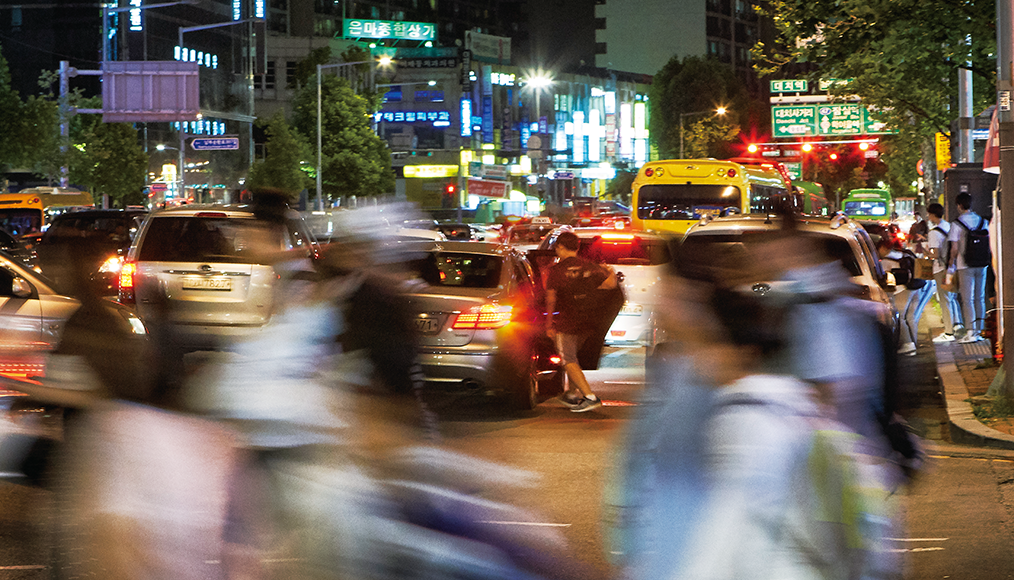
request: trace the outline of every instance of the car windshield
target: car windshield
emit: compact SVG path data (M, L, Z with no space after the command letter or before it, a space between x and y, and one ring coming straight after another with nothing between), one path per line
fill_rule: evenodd
M518 227L512 228L510 234L509 243L528 244L537 244L543 240L555 227L551 225L541 226Z
M597 263L616 265L637 265L650 266L668 264L671 260L667 243L660 239L647 238L626 234L604 234L593 238L582 238L579 250L579 255L584 258Z
M755 232L691 235L684 239L681 254L689 257L690 263L685 266L695 272L707 271L716 272L724 268L736 268L749 261L749 256L753 254L753 246L776 235L781 235L781 232L771 231ZM861 276L863 271L848 239L835 235L805 234L815 240L828 256L839 261L851 276ZM698 277L688 272L688 277Z
M468 253L438 252L430 252L423 258L414 261L412 265L420 277L431 286L471 288L497 288L500 284L501 273L503 265L503 258L495 255Z
M705 215L719 215L723 209L730 207L740 208L742 193L738 187L718 184L688 184L663 184L642 186L638 192L637 216L643 220L670 220L674 219L685 220L698 219Z
M6 208L0 210L0 227L15 236L19 236L40 231L42 227L42 216L40 211L34 209L20 208Z
M102 216L86 215L76 216L70 215L55 221L47 230L43 239L43 243L60 243L81 240L96 241L120 245L129 242L130 234L126 216Z
M294 228L278 228L253 219L188 216L156 218L152 220L139 251L138 260L143 261L230 263L260 263L262 254L289 250L306 243Z
M882 217L887 215L887 204L883 201L845 201L843 210L846 214L852 216L869 216Z

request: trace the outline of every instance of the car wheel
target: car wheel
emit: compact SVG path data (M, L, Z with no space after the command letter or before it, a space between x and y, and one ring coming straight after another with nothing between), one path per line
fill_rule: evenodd
M514 406L517 410L528 411L532 410L539 404L539 392L537 356L534 352L528 354L527 363L519 371L512 391Z

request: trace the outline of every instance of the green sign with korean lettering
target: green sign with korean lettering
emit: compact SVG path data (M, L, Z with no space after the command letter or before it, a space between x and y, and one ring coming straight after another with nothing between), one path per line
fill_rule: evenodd
M344 38L350 38L397 39L423 41L431 41L436 40L436 25L431 23L373 20L349 19L344 21Z
M786 138L817 135L816 105L790 105L788 106L772 106L772 130L774 138Z
M808 92L808 80L795 80L789 79L791 80L774 80L770 81L770 93L787 93Z
M884 123L875 121L864 106L854 103L841 103L839 104L804 105L776 105L771 107L772 115L772 133L774 138L787 138L813 136L846 136L892 133L886 130Z

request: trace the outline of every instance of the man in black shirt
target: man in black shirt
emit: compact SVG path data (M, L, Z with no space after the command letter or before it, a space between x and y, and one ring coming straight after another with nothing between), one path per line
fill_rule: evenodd
M554 248L559 260L550 270L546 281L547 295L547 333L556 343L564 364L564 369L570 382L581 393L581 398L570 402L566 393L563 398L573 412L583 412L600 407L602 403L592 391L579 363L577 354L584 342L590 338L590 330L595 326L597 290L616 288L617 280L614 272L577 256L581 241L573 232L563 232L557 238Z

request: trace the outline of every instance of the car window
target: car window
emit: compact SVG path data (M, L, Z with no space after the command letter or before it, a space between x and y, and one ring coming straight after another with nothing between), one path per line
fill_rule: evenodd
M440 252L430 252L423 258L412 262L412 267L422 279L432 286L472 288L497 288L500 284L503 262L503 258L499 256L483 254Z
M308 247L309 241L304 237L295 238L290 228L278 228L254 219L187 216L153 218L138 251L138 261L259 263L262 253L284 251L301 246Z
M0 297L13 297L13 286L14 274L6 268L0 266Z
M754 231L723 234L704 234L687 236L682 243L686 250L680 253L689 257L692 262L684 266L698 274L687 273L691 277L698 277L701 271L710 271L714 273L721 269L728 267L737 268L748 262L753 252L751 247L775 235L781 235L781 231ZM828 235L809 233L804 235L810 236L823 249L825 254L835 260L839 261L851 276L862 276L863 272L855 251L847 239L837 235Z
M553 226L538 226L534 227L516 227L511 229L508 242L510 243L531 244L536 244L542 241L554 228Z
M579 255L593 262L614 265L660 265L669 263L671 259L667 243L661 239L643 238L638 236L621 234L613 235L605 234L591 238L582 238L579 250Z

